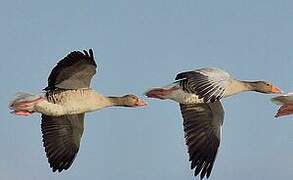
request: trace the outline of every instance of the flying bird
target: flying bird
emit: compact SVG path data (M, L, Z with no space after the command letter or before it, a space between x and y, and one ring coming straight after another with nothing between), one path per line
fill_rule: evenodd
M234 79L226 72L217 68L204 68L200 69L178 73L173 84L163 87L150 89L145 94L147 97L160 99L162 100L169 99L179 103L180 108L183 119L183 123L186 143L189 155L189 161L191 161L191 169L194 169L194 175L197 176L200 172L200 178L203 179L204 177L209 178L213 167L220 143L221 137L221 133L224 117L224 110L220 100L223 98L234 95L241 92L248 91L254 91L262 93L281 93L281 90L270 83L265 81L242 81Z
M45 95L34 95L27 93L18 93L14 99L10 102L9 106L13 113L17 115L27 116L37 112L42 114L41 129L42 133L43 143L48 161L53 172L57 171L67 170L72 164L78 152L82 135L84 130L84 119L85 113L95 111L103 108L115 106L134 107L141 107L147 104L136 96L131 94L120 97L104 96L90 88L91 79L95 75L97 66L94 57L93 52L90 48L89 51L74 51L67 55L64 59L60 60L52 70L48 80L48 85L45 89Z
M282 105L281 106L275 116L275 117L279 117L288 115L293 114L293 93L290 93L282 95L272 98L272 101L278 105Z

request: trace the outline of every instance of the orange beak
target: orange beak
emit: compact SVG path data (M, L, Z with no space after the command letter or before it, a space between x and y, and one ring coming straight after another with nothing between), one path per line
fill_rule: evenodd
M273 86L271 92L272 90L272 94L273 93L279 94L284 92L279 88L275 86Z
M144 101L140 99L139 99L137 103L136 102L136 106L141 107L143 107L147 105L148 104Z

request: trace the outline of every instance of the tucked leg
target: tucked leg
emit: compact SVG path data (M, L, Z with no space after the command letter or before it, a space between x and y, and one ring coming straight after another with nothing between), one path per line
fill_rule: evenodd
M156 88L152 89L145 93L146 96L152 98L165 99L164 97L170 94L174 91L178 90L179 88L177 87L173 87L168 89L162 88Z
M40 97L39 98L31 100L19 101L14 102L10 105L10 109L14 110L10 113L12 113L16 115L25 116L31 115L34 111L34 106L39 103L45 100L44 98Z
M288 105L284 105L280 107L276 115L275 116L275 117L279 117L288 115L293 114L293 104L286 104Z

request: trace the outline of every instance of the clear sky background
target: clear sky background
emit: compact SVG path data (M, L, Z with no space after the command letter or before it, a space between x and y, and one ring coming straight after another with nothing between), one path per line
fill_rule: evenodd
M149 0L145 1L129 0L121 1L100 0L66 1L11 0L0 3L0 47L1 51L0 70L1 85L0 92L1 123L0 128L0 180L78 180L82 179L119 180L194 180L184 142L181 115L177 104L169 101L148 100L149 106L141 109L111 108L88 114L86 118L86 127L78 156L70 170L62 173L52 173L47 162L41 140L40 123L40 114L35 114L30 117L17 117L10 114L7 105L10 98L18 91L39 92L46 86L48 74L58 61L71 51L93 48L99 69L92 82L92 87L105 95L122 95L133 93L142 96L144 91L150 87L164 85L172 82L177 72L181 71L210 66L223 68L236 78L247 80L269 80L286 91L293 91L292 69L293 65L293 0L287 0L248 0L244 1L226 0L217 1L205 0ZM224 100L225 114L223 141L210 179L225 180L293 179L293 116L277 119L273 117L277 107L270 102L271 95L264 95L256 93L245 93Z

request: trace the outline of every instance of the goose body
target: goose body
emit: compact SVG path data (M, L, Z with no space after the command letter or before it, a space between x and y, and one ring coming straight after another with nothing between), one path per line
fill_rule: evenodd
M90 87L91 80L96 72L97 65L94 59L93 51L90 48L89 52L85 51L74 51L58 62L51 72L48 79L48 85L45 89L45 95L34 95L27 93L19 93L11 102L9 106L13 113L17 115L22 115L26 116L36 112L41 113L42 115L41 129L42 129L43 144L50 166L54 172L58 170L60 172L69 168L73 162L78 152L84 128L84 121L85 113L99 110L100 109L113 106L134 107L139 107L147 105L144 101L133 95L127 95L120 97L114 97L104 96L92 89Z
M217 68L204 68L200 69L178 73L175 79L175 82L170 85L163 87L150 89L145 94L147 97L161 99L163 100L168 99L178 102L180 107L181 113L183 118L183 122L186 144L188 148L189 157L189 161L191 161L191 169L194 169L195 177L200 173L200 178L209 177L211 173L218 150L220 143L221 135L221 131L224 119L224 110L220 100L223 98L238 94L238 93L248 91L254 91L264 93L279 93L282 91L268 82L262 81L242 81L234 79L226 72Z
M270 83L263 81L243 81L237 80L233 78L226 72L218 68L203 68L196 70L183 72L176 75L175 81L169 85L159 88L154 88L146 92L147 96L153 97L161 99L170 99L182 104L199 103L205 103L214 102L223 98L238 94L238 93L248 91L255 91L263 93L279 93L282 91Z
M91 89L78 89L76 90L63 90L48 92L45 97L46 100L39 103L34 107L36 111L46 115L56 116L67 115L77 114L96 111L103 108L108 107L113 105L109 98L106 97Z

